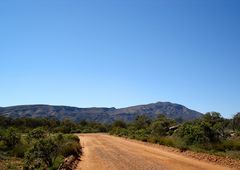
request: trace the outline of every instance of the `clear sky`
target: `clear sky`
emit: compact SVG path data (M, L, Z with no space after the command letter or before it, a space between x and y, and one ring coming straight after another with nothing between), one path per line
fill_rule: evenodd
M68 105L82 107L100 106L113 107L122 107L139 104L145 104L160 101L168 101L181 104L204 113L208 111L218 111L225 117L230 117L240 110L240 0L234 0L109 0L8 0L0 2L0 106L7 106L25 104L45 104Z

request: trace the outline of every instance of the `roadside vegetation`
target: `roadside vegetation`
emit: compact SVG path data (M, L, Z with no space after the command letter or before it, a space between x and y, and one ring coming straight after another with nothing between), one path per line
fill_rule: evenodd
M75 124L68 120L61 122L56 120L46 119L27 119L23 118L19 119L15 119L0 117L0 165L1 169L24 169L28 170L33 169L49 169L51 170L58 169L63 162L66 157L73 156L78 157L81 153L81 148L80 143L78 136L71 134L67 134L71 132L72 128L71 126Z
M174 120L169 119L163 116L164 115L159 115L157 119L152 120L145 116L141 116L137 117L135 121L131 123L127 124L121 121L117 121L113 123L111 129L110 134L139 140L178 148L182 151L190 150L199 152L203 152L217 155L221 156L225 156L237 159L240 159L240 114L236 114L233 119L224 119L219 113L215 112L209 112L211 113L206 113L203 117L195 120L183 123L178 123Z

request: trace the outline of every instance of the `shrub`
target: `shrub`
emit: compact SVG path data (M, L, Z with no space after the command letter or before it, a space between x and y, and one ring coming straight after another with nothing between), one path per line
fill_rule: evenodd
M12 128L7 129L3 137L3 141L4 141L7 147L11 149L12 148L19 143L20 143L20 136L21 135L17 134L16 129L15 129L11 127Z
M51 167L54 159L55 159L58 153L58 147L57 145L52 138L49 137L45 139L41 139L35 143L34 142L34 146L27 151L25 155L25 164L27 167L31 167L34 168L42 165L44 166Z
M161 136L166 136L169 129L165 122L161 121L156 121L152 123L151 126L151 133L152 135Z
M175 132L175 135L182 139L187 145L199 144L208 143L210 141L208 137L209 131L210 131L207 126L203 126L201 125L188 122L184 124Z
M149 136L149 130L147 129L141 129L134 132L136 133L134 135L135 139L143 141L147 141L147 140Z
M151 123L150 127L151 129L151 133L152 135L161 136L165 136L169 135L169 130L170 126L174 125L176 122L173 120L167 118L163 115L158 115L158 117L155 121Z
M217 151L225 152L226 150L226 148L223 143L219 142L220 143L210 144L206 144L204 148L208 150Z
M189 149L189 146L185 143L187 142L182 141L181 139L177 139L175 142L175 147L179 148L181 152L183 152Z
M23 158L27 149L28 149L28 146L21 143L18 144L13 148L12 153L15 157Z
M171 137L160 137L158 141L158 143L164 145L174 147L175 145L175 139Z
M153 143L157 143L159 140L159 138L155 136L149 136L147 140L147 142Z
M71 155L78 156L81 154L82 154L81 148L78 142L69 142L65 143L62 147L61 151L61 155L63 155L65 157L67 157Z
M68 140L73 141L79 144L80 140L78 136L70 134L66 134L68 135L64 135L64 139L68 141Z
M151 123L151 121L147 116L143 115L139 116L137 116L133 123L133 125L134 125L136 129L144 129L148 127Z
M52 167L48 168L50 170L58 170L60 166L64 161L64 157L62 156L58 156L54 161Z
M112 128L126 128L127 127L126 123L120 120L116 120L112 125Z
M29 140L33 139L37 139L44 138L46 135L47 134L45 130L41 127L37 128L36 128L29 132L28 134L28 138Z
M118 127L113 128L110 132L110 134L114 135L112 134L119 136L127 136L128 132L127 133L127 129L122 128Z
M238 140L230 139L232 140L227 140L223 141L223 145L225 149L229 150L233 150L240 151L240 141Z

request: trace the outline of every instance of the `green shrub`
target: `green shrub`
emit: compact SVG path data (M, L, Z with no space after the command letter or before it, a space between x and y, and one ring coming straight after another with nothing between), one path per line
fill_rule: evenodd
M226 151L225 155L227 155L227 156L232 158L239 159L240 161L240 151Z
M219 142L217 143L207 143L203 145L198 146L198 148L201 148L208 151L214 152L219 151L217 152L221 151L219 152L225 152L226 149L224 145L222 144L224 143Z
M69 142L65 143L62 147L61 151L61 155L63 155L65 157L67 157L71 155L78 156L81 154L82 154L80 145L78 144L80 143L74 142Z
M210 138L209 140L208 135L212 132L211 129L208 128L208 125L203 122L200 124L195 124L192 122L188 122L184 124L176 131L174 135L175 135L182 139L186 144L186 145L201 144L207 143L210 142Z
M151 131L152 136L153 135L160 136L165 136L169 135L169 130L170 126L174 125L175 123L175 121L167 118L163 115L159 115L157 119L151 123L150 127Z
M150 133L148 129L140 129L136 131L135 130L134 138L138 140L145 141L147 141L149 137L149 133Z
M110 132L110 134L120 136L127 136L127 130L123 128L118 127L114 127Z
M154 143L158 143L159 139L158 137L154 136L149 136L147 140L147 142Z
M27 136L28 139L30 140L34 139L38 139L46 137L47 133L46 130L45 130L41 127L37 128L36 128L29 132Z
M71 140L69 141L73 141L79 144L80 140L78 136L70 134L66 134L65 136L64 134L64 139L68 141Z
M49 138L41 139L35 143L34 142L34 146L27 151L25 155L25 165L33 168L40 166L44 166L51 167L54 159L57 157L58 153L58 146L52 138L48 137Z
M0 141L0 151L4 151L8 148L7 147L4 141Z
M12 153L15 157L23 158L27 149L28 149L28 146L21 143L18 144L13 148Z
M175 140L175 147L179 148L181 152L183 152L189 149L189 146L186 144L187 143L182 140L178 138Z
M120 120L116 120L114 123L113 121L112 128L126 128L127 127L126 123Z
M226 150L233 150L240 151L240 141L239 140L235 140L231 139L232 140L227 140L223 141L223 145Z
M11 128L7 129L3 137L3 140L8 148L11 149L16 145L19 143L20 143L20 136L14 128L10 127Z
M61 144L64 140L64 135L61 133L59 133L54 136L54 137L56 141L60 146Z
M151 121L148 116L144 115L139 115L141 116L137 116L133 123L134 127L137 129L146 129L151 123Z
M168 146L175 147L175 139L171 137L160 137L158 141L159 144Z
M65 158L61 155L59 156L54 160L53 165L48 169L51 170L58 170L59 166L63 163L64 159Z

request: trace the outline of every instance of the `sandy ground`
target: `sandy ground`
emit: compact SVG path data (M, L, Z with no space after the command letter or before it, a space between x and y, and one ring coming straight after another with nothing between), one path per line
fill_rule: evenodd
M157 148L150 145L145 145L136 141L128 140L122 138L111 136L104 134L79 134L80 138L83 149L83 155L77 167L77 170L167 170L165 169L174 170L216 170L226 170L231 168L224 167L206 162L183 156L183 155L167 151L162 150L161 148Z

